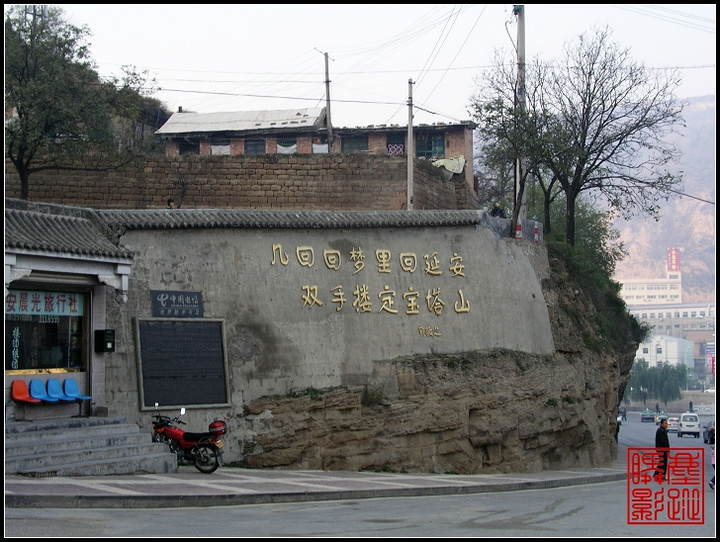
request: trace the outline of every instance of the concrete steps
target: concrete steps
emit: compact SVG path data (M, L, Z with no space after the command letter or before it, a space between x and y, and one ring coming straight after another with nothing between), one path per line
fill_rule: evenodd
M177 472L177 458L164 443L152 443L150 434L141 433L137 425L126 423L123 418L111 418L92 417L49 420L34 422L6 422L5 439L5 473L35 476L94 476Z

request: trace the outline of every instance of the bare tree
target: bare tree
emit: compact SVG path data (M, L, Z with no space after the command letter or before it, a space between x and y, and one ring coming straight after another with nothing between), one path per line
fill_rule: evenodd
M177 193L177 207L180 208L189 188L194 184L198 184L202 179L201 174L203 170L203 164L200 155L187 154L173 160L170 165L171 176L168 185L168 189L173 193Z
M684 104L676 100L673 94L679 83L675 70L661 71L649 70L631 60L629 52L610 41L610 31L606 29L580 36L577 42L566 45L564 62L557 67L536 61L526 72L527 108L516 107L514 86L507 86L513 80L513 64L502 64L484 78L485 89L495 90L490 98L474 104L475 111L503 111L502 115L477 115L478 124L488 133L504 138L509 148L528 161L527 172L536 174L541 166L552 171L551 180L559 184L567 199L566 234L568 244L575 245L575 205L581 192L592 191L602 195L625 219L640 213L657 218L660 200L667 200L677 193L682 179L667 168L681 155L669 136L684 126L682 115ZM509 111L515 118L515 125L511 130ZM521 189L528 177L520 178Z
M478 154L479 171L495 171L496 175L486 174L486 178L495 179L497 185L494 189L486 188L488 192L508 193L507 184L511 183L511 201L522 201L529 180L537 181L543 191L544 201L545 231L549 231L550 223L549 205L558 193L555 187L557 178L548 172L544 158L546 141L551 137L547 131L555 127L546 117L547 113L542 107L541 93L546 67L539 63L526 67L526 84L520 97L518 91L516 63L503 58L500 53L496 53L494 70L488 72L476 82L479 87L471 105L471 113L477 122L480 147ZM521 164L517 194L515 184L516 164L519 160ZM520 206L515 204L512 217L514 226L519 218Z

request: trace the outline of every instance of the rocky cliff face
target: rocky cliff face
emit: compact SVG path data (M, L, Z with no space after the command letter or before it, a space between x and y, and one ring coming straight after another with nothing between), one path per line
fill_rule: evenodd
M628 338L622 352L610 350L598 334L593 302L568 275L562 263L543 252L534 266L542 283L552 322L556 353L550 356L536 356L504 350L407 357L375 362L372 380L365 387L307 391L296 396L264 398L246 405L243 430L237 432L243 451L242 466L264 468L459 473L533 472L538 470L607 465L617 454L614 432L617 409L638 345Z

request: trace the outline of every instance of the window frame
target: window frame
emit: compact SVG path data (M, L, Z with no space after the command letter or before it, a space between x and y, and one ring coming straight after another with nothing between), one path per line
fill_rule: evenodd
M244 138L244 154L249 155L256 155L267 154L267 143L264 138L254 137Z

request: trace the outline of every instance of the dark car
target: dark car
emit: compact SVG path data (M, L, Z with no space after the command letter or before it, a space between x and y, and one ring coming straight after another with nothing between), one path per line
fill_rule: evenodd
M715 419L706 424L703 428L703 439L704 443L711 444L715 444Z
M641 414L641 422L654 422L655 420L655 413L648 409L645 409Z

